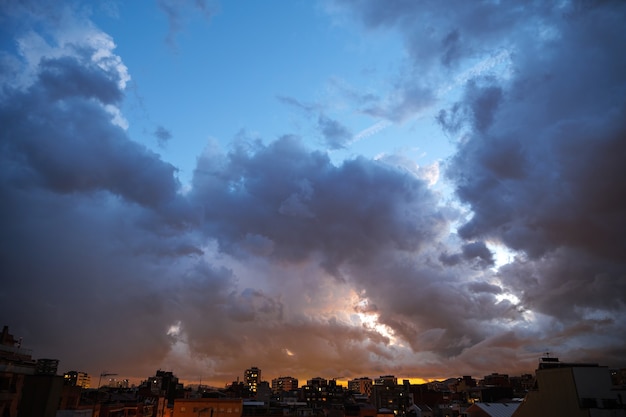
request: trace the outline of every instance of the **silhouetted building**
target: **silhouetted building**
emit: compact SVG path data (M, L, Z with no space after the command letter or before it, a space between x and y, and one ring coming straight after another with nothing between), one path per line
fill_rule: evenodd
M328 386L328 380L320 377L315 377L307 381L307 385L311 387L324 387Z
M147 385L152 394L166 397L169 404L173 404L178 392L182 392L182 384L179 384L179 379L170 372L157 370L156 375L148 378Z
M514 413L518 408L520 403L507 402L501 403L478 402L468 407L466 411L467 417L512 417Z
M173 417L241 417L243 412L243 400L230 398L203 398L199 399L176 399L173 408Z
M257 386L257 391L255 396L256 400L264 402L265 404L269 404L272 395L272 391L269 382L265 381L260 381Z
M496 373L493 373L484 377L480 385L486 386L490 386L507 387L511 386L508 375Z
M376 417L377 413L377 409L373 405L366 403L356 403L352 404L346 404L344 410L344 415L347 417Z
M0 416L5 417L17 417L20 402L26 376L35 374L36 367L36 363L32 358L31 351L21 347L21 341L15 338L9 331L8 326L4 326L0 338Z
M375 379L375 384L372 386L371 401L378 410L381 415L381 409L390 410L395 415L399 415L403 414L410 403L410 385L407 381L401 385L397 385L397 378L392 375L386 375Z
M395 376L391 375L386 375L382 376L379 376L381 377L375 379L375 381L374 385L379 385L396 386L397 384L397 379Z
M258 385L261 381L261 370L257 367L252 367L244 371L244 382L248 387L250 392L254 395L256 394Z
M83 372L73 371L69 371L63 374L64 380L64 384L70 386L77 386L83 388L90 388L90 377L87 373Z
M40 375L56 375L58 368L59 360L55 359L38 359L36 363L36 373Z
M522 403L512 417L549 416L553 417L600 416L622 417L626 416L626 391L612 390L611 376L607 367L602 367L595 364L562 363L556 358L543 358L536 372L536 382L534 388L530 390Z
M63 385L63 377L44 373L42 374L28 375L25 377L19 409L18 417L55 417L60 402ZM44 369L44 372L49 370Z

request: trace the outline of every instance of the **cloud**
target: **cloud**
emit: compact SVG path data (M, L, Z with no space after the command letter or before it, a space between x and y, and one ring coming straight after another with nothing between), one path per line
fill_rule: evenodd
M445 218L428 209L436 198L422 181L407 173L383 164L359 158L335 167L324 153L306 151L298 138L286 136L268 145L255 144L249 149L239 145L217 163L214 156L201 159L194 177L192 199L194 204L203 207L207 230L211 235L216 236L223 250L232 251L241 245L241 237L249 233L267 238L273 243L273 258L292 261L307 259L314 253L319 254L331 270L343 262L365 258L379 247L391 246L403 250L415 250L440 232L439 227L446 222ZM370 194L361 191L378 190Z
M624 315L624 306L619 295L623 293L621 278L624 272L626 189L618 171L626 154L624 117L626 108L620 97L626 86L626 60L617 53L626 43L617 21L626 11L621 4L596 4L572 9L568 14L551 20L553 36L529 49L541 49L541 53L518 54L515 63L519 75L508 85L468 83L464 98L442 115L444 126L456 129L460 123L466 123L469 132L450 165L448 175L457 185L457 195L472 209L473 217L458 230L465 239L494 239L523 254L501 271L502 281L518 293L526 307L568 323L586 318L590 314ZM463 114L455 122L453 114Z
M560 8L538 4L522 9L504 4L428 6L434 20L428 21L419 2L369 2L347 4L369 29L385 27L402 32L413 67L380 99L362 94L358 108L383 119L359 138L435 105L441 80L482 61L481 47L489 57L506 46L515 71L510 79L472 71L456 101L439 113L438 121L450 136L461 135L454 158L423 168L394 153L374 160L358 156L334 164L326 152L306 147L306 139L288 135L268 142L239 135L225 151L211 144L198 158L191 189L181 194L175 167L139 143L116 120L129 76L111 38L87 23L61 26L46 23L12 35L17 45L1 53L0 150L0 263L7 278L0 289L0 315L38 356L60 357L62 366L97 373L106 368L144 378L160 366L186 379L209 374L215 383L232 380L252 363L271 372L308 376L358 376L388 373L434 377L472 373L529 372L542 352L558 347L568 359L620 364L624 354L624 195L623 183L625 62L623 21L624 6L614 3ZM344 147L350 136L341 121L321 116L321 109L293 99L281 99L312 115L331 144ZM434 184L444 170L463 207L458 209ZM494 271L493 244L505 245L514 253L509 263ZM11 13L44 23L51 10L30 9L36 18L13 4ZM157 124L156 137L168 141L171 132ZM64 10L64 23L85 20Z
M311 103L305 103L292 97L288 96L278 95L277 100L284 104L303 111L308 114L320 109L321 106L319 104Z
M179 267L202 253L195 240L185 234L190 221L188 208L179 195L175 168L141 145L131 140L110 114L124 98L123 88L128 78L125 65L112 51L114 45L109 37L89 25L67 26L61 34L54 26L42 24L41 33L17 34L19 49L9 52L13 65L19 65L19 73L29 75L14 82L17 71L3 78L0 118L3 128L0 134L0 184L2 241L0 245L3 273L10 277L0 292L0 314L8 319L12 330L28 341L40 357L49 354L61 359L63 365L95 372L115 366L134 366L146 372L169 351L171 340L163 330L172 305L166 295L168 276L178 273L163 260L177 258ZM121 338L134 348L123 352L115 346ZM28 13L44 13L35 6ZM62 338L58 334L63 329L70 329Z
M326 144L331 150L342 149L346 147L352 139L352 135L346 127L336 120L320 115L318 119L318 127L324 138Z
M624 157L624 117L625 59L618 53L626 43L620 22L626 12L621 3L591 3L529 4L522 8L505 3L435 3L397 2L392 5L376 0L365 2L339 1L340 9L356 17L367 30L396 30L404 39L412 70L406 70L386 106L372 106L373 114L398 120L419 110L419 102L403 98L429 97L428 90L413 94L419 84L447 86L446 77L464 89L460 99L440 111L436 118L446 133L458 141L458 153L446 164L447 179L455 184L457 197L471 210L470 220L460 226L460 237L470 242L484 239L502 243L519 254L499 275L502 283L522 300L521 306L546 319L531 321L537 339L552 345L550 319L571 329L574 322L597 315L622 320L625 306L620 300L624 253L624 189L619 167ZM445 251L437 258L447 267L456 268L478 247L471 243L461 252ZM576 352L600 327L577 332L565 349L572 355L581 358ZM603 340L608 351L618 351L616 340ZM624 338L624 332L608 325L617 337ZM586 285L594 288L592 297L584 291ZM451 91L439 88L434 98ZM466 352L477 350L482 342L467 348ZM486 251L483 259L492 262ZM607 361L616 358L607 353Z
M169 29L166 38L166 42L171 46L175 48L176 44L175 38L184 28L191 16L200 16L208 20L216 13L217 9L216 5L212 2L207 0L189 0L185 1L163 0L157 0L157 4L161 10L166 16L168 20Z
M162 126L159 126L155 129L154 134L157 139L159 146L164 147L169 141L173 136L172 136L171 132Z

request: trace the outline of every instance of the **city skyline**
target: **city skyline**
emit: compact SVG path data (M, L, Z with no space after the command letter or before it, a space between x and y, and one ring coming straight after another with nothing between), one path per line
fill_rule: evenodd
M222 386L251 365L297 377L349 378L387 374L432 380L448 376L531 373L545 351L570 362L591 362L622 369L626 364L626 186L623 163L626 158L626 2L509 2L342 0L245 2L238 0L66 1L9 0L0 9L0 318L37 358L58 358L61 368L98 375L106 370L135 381L159 369L173 370L180 379Z

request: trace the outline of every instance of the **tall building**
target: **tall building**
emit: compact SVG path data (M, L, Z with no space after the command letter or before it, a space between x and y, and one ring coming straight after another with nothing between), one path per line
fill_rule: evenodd
M77 372L77 381L76 385L81 387L82 388L86 389L90 388L90 376L88 373L84 372Z
M328 380L325 379L320 377L315 377L307 381L307 385L311 387L317 387L319 388L328 386Z
M84 372L73 371L69 371L64 374L64 384L70 386L75 386L86 389L90 387L90 375Z
M396 415L403 415L409 404L410 383L407 381L401 385L397 385L397 378L392 375L385 375L376 379L374 384L372 387L371 402L378 409L383 408L389 410Z
M397 384L397 379L395 376L391 375L384 375L377 378L375 380L375 385L390 386L396 386Z
M36 366L36 361L32 359L32 351L21 348L21 342L9 333L8 326L4 326L0 338L0 416L17 417L26 376L35 374Z
M244 372L244 382L248 387L252 394L256 394L258 385L261 381L261 370L257 367L251 367Z
M298 387L298 380L289 376L282 376L272 380L272 392L289 391L296 390Z
M366 377L362 377L348 381L348 389L354 392L357 392L363 395L369 396L371 395L373 382L370 378Z
M36 373L40 375L56 375L58 368L59 360L55 359L38 359L36 362Z
M162 395L166 397L169 404L173 404L175 398L178 390L182 391L183 385L179 383L178 379L172 372L157 370L156 375L148 378L146 382L149 390L155 395Z

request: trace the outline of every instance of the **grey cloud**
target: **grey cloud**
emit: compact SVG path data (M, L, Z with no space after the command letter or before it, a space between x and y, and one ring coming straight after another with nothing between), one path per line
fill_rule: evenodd
M166 334L173 306L166 290L168 280L180 273L161 255L169 244L173 254L180 243L178 239L157 238L149 231L136 227L144 212L143 208L122 204L108 193L86 195L74 194L58 195L39 189L23 191L2 180L0 191L3 203L0 227L4 232L0 246L0 259L3 275L12 278L4 280L0 295L0 315L8 320L13 333L23 337L25 345L33 349L37 357L53 357L61 360L62 369L77 367L94 373L103 369L138 372L140 376L152 371L167 353L172 343ZM118 344L119 337L126 341L124 349ZM152 243L159 252L146 250ZM145 252L132 252L134 247L141 247ZM178 266L186 262L178 260Z
M119 99L122 93L116 83L101 69L94 68L89 64L83 65L74 58L44 59L38 81L25 91L14 90L8 94L0 107L0 119L4 128L0 136L0 143L7 168L19 164L21 172L14 172L22 184L30 186L42 186L61 193L83 192L106 190L138 204L156 206L168 204L175 200L178 183L174 175L176 168L160 160L157 155L127 138L123 130L111 123L112 116L94 98L106 104Z
M502 289L499 286L491 284L484 282L473 282L468 285L468 289L473 292L483 292L495 294L499 294L502 293Z
M446 217L429 209L436 199L424 182L403 171L361 158L346 162L338 167L333 166L325 154L307 151L295 137L284 137L266 146L260 145L250 152L239 146L217 163L212 159L200 160L194 179L193 204L204 207L207 231L217 238L223 250L229 251L241 244L241 238L249 233L270 239L274 244L273 258L295 261L306 259L314 253L320 253L328 268L332 269L344 262L366 258L380 247L393 247L400 250L416 250L441 232ZM307 186L305 194L302 188L303 181ZM294 216L296 211L305 215Z
M46 58L42 59L39 66L39 85L53 101L80 97L85 99L94 98L105 104L113 104L120 101L122 93L117 86L119 79L112 78L110 74L93 64L84 65L89 62L88 56L80 62L76 57L64 57L52 59Z
M460 253L449 254L447 250L439 255L438 259L444 266L453 266L458 265L464 261L464 260L471 265L475 265L482 268L493 266L494 262L493 255L484 242L479 241L477 242L472 242L462 245Z
M424 84L418 83L411 81L400 85L396 87L394 92L388 98L369 104L361 110L365 113L377 117L381 117L396 122L402 122L417 114L435 104L436 100L435 93L432 88L428 87Z
M471 242L463 245L462 250L463 255L466 259L471 260L478 258L480 263L485 266L490 266L494 264L493 254L491 252L487 247L484 242Z
M209 149L199 158L190 193L179 196L174 167L127 137L101 105L123 99L114 74L101 73L81 56L43 61L34 84L28 89L5 88L0 110L0 201L0 263L8 279L0 289L0 316L17 319L11 326L40 355L60 358L63 365L92 371L133 369L139 379L163 365L181 376L196 377L199 368L224 382L240 374L244 364L308 375L335 376L381 372L438 377L459 372L529 371L542 351L556 344L575 359L595 358L602 363L621 363L624 352L624 187L622 178L624 123L623 89L626 66L622 55L624 5L602 4L561 18L542 2L517 9L491 3L472 7L463 2L450 10L452 21L410 46L413 59L450 71L463 57L507 37L506 28L520 32L522 11L530 13L532 25L550 25L562 36L537 44L524 37L519 46L515 77L508 83L482 78L471 83L457 105L441 115L441 123L450 132L469 131L447 166L459 197L473 210L473 218L460 229L461 244L451 240L450 231L458 217L427 184L406 170L358 157L335 166L325 153L308 150L298 138L286 136L268 144L240 137L226 155ZM429 90L415 80L405 80L383 101L361 97L371 111L397 121L430 104ZM409 38L422 29L421 2L366 3L359 6L368 25L398 25ZM369 303L355 305L353 315L374 314L394 332L392 337L348 323L333 306L354 294ZM485 267L494 263L486 241L500 242L523 252L496 273ZM510 292L522 299L518 306L498 296ZM434 3L430 7L436 15L444 9ZM486 10L484 21L471 17ZM59 328L72 330L59 339Z
M415 65L423 69L435 69L443 64L444 68L454 66L462 59L473 56L484 50L486 45L494 46L512 44L531 26L543 30L550 29L551 19L567 14L574 7L569 4L553 4L538 2L529 3L520 8L517 4L485 2L481 3L458 1L444 3L433 1L418 2L410 1L398 1L391 4L383 0L356 1L352 0L339 0L335 3L343 6L357 17L368 28L376 29L387 28L399 28L405 38L407 48Z
M619 53L626 45L626 38L619 22L626 14L625 5L614 3L595 3L584 9L573 9L567 14L551 19L551 28L558 36L529 45L523 54L517 53L517 75L509 84L502 84L502 92L487 85L480 87L470 84L464 99L445 116L458 113L458 108L470 109L471 127L449 167L448 176L456 183L458 195L474 212L473 218L459 229L460 235L467 239L494 239L523 254L501 271L502 280L522 299L523 306L555 318L564 323L572 323L598 314L613 317L623 315L625 307L621 300L625 290L620 278L625 272L623 260L626 255L626 188L623 180L623 162L626 157L626 107L622 99L626 84L626 59ZM594 332L590 331L578 339L578 344ZM454 119L448 118L446 124L455 128ZM616 332L623 338L623 330Z
M466 85L463 100L454 104L448 109L441 109L437 115L436 120L443 130L448 134L455 135L460 132L462 128L467 127L485 133L491 125L495 116L499 104L502 99L503 92L501 87L493 80L487 78L483 79L471 79Z
M3 232L0 248L0 260L3 276L7 277L0 292L0 316L6 317L13 333L21 336L38 357L58 357L64 369L77 368L93 373L114 367L129 369L138 377L152 372L170 352L173 341L167 334L171 312L176 307L168 293L171 278L184 274L202 252L198 241L187 233L192 211L179 194L174 167L128 137L125 131L114 123L106 105L118 104L123 98L124 73L113 56L94 63L92 56L96 51L88 46L77 44L61 52L55 50L32 68L18 56L14 61L23 72L34 72L31 84L10 83L11 77L3 77L3 94L0 106L0 193L0 228ZM117 342L121 338L134 349L121 348ZM55 40L55 34L46 33L46 39ZM65 328L70 330L60 337Z
M325 140L326 145L332 150L341 149L345 148L349 143L352 138L352 134L346 127L336 120L320 115L318 119L318 128L321 132Z
M320 107L318 104L306 103L289 96L278 95L277 98L280 102L286 105L293 107L297 109L302 110L306 113L310 113L320 109Z
M507 326L518 326L523 321L520 312L510 303L498 303L494 296L500 292L498 287L479 281L470 281L479 275L468 266L459 265L454 268L443 269L429 260L437 253L426 250L410 258L388 253L379 253L368 262L351 267L351 274L355 279L355 287L364 289L367 296L378 308L381 322L393 329L396 335L406 341L415 352L433 351L445 358L455 357L500 332ZM390 277L388 282L382 283L379 277ZM465 280L469 281L467 285L460 285ZM488 274L481 272L483 279ZM498 317L498 322L494 322L494 317Z

